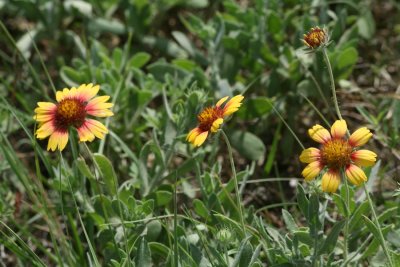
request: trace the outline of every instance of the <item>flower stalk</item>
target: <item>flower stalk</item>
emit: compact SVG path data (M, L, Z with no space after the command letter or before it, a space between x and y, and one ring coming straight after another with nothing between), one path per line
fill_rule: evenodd
M322 47L322 52L327 66L330 80L330 85L332 93L333 100L335 108L336 113L339 119L342 120L343 120L339 107L337 98L336 93L335 83L332 69L326 47Z
M246 234L246 230L244 222L242 207L241 203L241 199L240 197L238 184L236 171L234 162L233 157L232 148L228 138L224 131L221 128L221 132L225 142L227 146L230 162L232 172L234 181L235 188L235 192L238 209L239 213L240 221L242 229L244 235Z

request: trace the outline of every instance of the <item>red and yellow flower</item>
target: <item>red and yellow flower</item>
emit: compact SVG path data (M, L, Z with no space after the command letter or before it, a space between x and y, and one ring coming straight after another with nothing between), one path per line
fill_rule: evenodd
M93 84L82 84L77 88L73 87L69 89L66 88L61 91L56 91L56 97L57 103L45 102L38 102L38 106L35 110L36 115L33 118L40 124L35 134L38 139L44 139L49 137L47 149L54 151L58 148L61 152L64 149L68 141L68 131L70 127L77 128L80 142L92 141L96 138L104 139L104 134L108 133L107 128L99 121L89 118L89 116L100 117L108 117L113 115L113 111L109 110L114 104L107 102L110 96L101 96L95 97L100 89L99 85L93 86Z
M224 118L230 115L238 110L242 103L241 103L244 98L242 95L236 95L226 102L229 97L227 96L219 100L215 106L207 107L197 116L198 120L198 126L189 132L186 139L188 141L197 147L202 145L210 132L213 133L217 132L224 120Z
M331 126L331 132L318 124L309 129L308 133L313 140L321 144L320 149L312 147L304 150L300 156L300 161L308 164L303 171L302 174L306 181L310 181L326 170L322 177L322 190L331 193L336 192L341 181L341 173L343 172L348 180L356 186L360 185L367 180L366 173L360 168L375 165L377 155L373 152L369 150L358 150L359 147L367 143L373 134L365 127L358 129L347 139L345 137L347 130L347 125L345 120L338 120Z

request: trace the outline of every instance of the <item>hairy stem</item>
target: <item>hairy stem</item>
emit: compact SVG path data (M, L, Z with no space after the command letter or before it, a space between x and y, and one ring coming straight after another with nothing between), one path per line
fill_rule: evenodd
M332 69L329 58L327 52L326 47L323 47L322 50L326 64L328 69L330 81L330 83L332 94L335 110L339 119L341 120L343 119L340 111L336 94L335 83Z

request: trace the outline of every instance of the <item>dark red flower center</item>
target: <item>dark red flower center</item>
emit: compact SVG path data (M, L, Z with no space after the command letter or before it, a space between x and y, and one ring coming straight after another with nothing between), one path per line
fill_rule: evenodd
M214 106L216 107L208 107L203 110L197 117L199 122L199 126L198 127L203 131L208 131L211 129L213 122L219 118L223 118L223 111L221 108Z
M78 128L84 123L86 115L85 107L86 105L85 103L77 99L73 98L67 98L58 103L55 115L55 124L57 129L68 130L68 127L71 126Z

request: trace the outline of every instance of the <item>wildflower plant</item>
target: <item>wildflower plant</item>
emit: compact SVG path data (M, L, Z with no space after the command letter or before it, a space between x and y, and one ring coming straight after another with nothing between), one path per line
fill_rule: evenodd
M61 91L56 91L56 97L57 103L45 102L38 102L38 106L35 110L36 115L33 118L40 124L35 134L38 139L43 139L49 137L47 150L55 151L56 149L63 150L68 142L69 128L74 127L78 132L80 142L93 141L96 137L100 139L104 139L104 134L108 133L107 128L99 121L89 118L89 116L100 117L108 117L114 115L110 108L114 105L107 102L110 96L101 96L95 97L100 89L100 85L89 84L81 84L78 88L73 87L69 89L66 88Z

